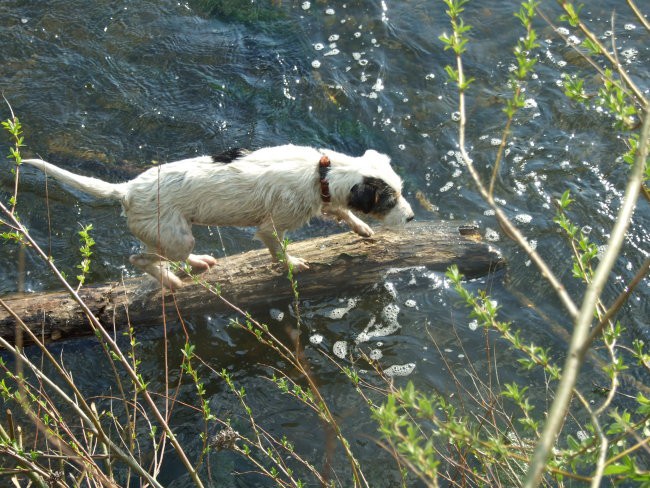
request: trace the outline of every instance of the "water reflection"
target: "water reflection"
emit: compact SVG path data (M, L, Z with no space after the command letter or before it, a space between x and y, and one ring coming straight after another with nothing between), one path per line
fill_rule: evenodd
M352 2L329 7L320 2L285 2L246 18L243 11L207 8L208 2L124 2L57 0L44 3L9 1L0 3L0 88L24 123L30 151L67 167L117 181L159 162L236 146L257 147L288 142L330 147L357 155L369 147L391 154L419 219L456 218L480 222L486 239L501 246L509 262L509 270L469 285L474 289L488 288L506 315L532 339L550 348L558 362L565 348L566 313L524 254L508 241L470 183L457 151L457 98L443 71L449 59L436 38L449 27L441 7L429 1L395 2ZM375 366L394 373L396 384L404 383L403 373L420 387L457 394L459 381L471 386L475 373L490 370L485 337L438 274L418 269L396 271L372 289L315 300L301 296L302 340L317 379L365 464L393 466L391 458L373 443L378 435L362 400L323 352L345 364L361 364L365 380L376 381ZM604 244L616 213L626 169L614 158L624 147L601 114L574 106L562 95L562 72L578 63L571 50L551 29L545 29L536 77L528 87L525 107L517 117L514 137L508 142L504 168L497 180L498 200L578 297L583 287L570 279L570 264L561 260L565 246L552 221L554 200L568 187L576 197L575 218L590 225L590 238ZM23 220L64 269L74 272L79 224L94 223L96 245L90 281L116 280L133 272L126 259L137 244L125 229L117 208L89 201L49 183L47 204L42 176L25 171L22 181ZM281 365L276 355L241 330L227 326L234 315L185 317L185 324L199 355L218 371L225 367L248 392L250 402L269 431L293 436L306 453L323 443L322 434L294 403L268 386L268 366ZM510 48L521 33L508 28L515 2L484 2L469 10L476 38L464 62L477 81L469 95L469 141L478 167L488 174L502 136L503 87L511 66ZM181 324L169 324L166 343L161 329L138 330L143 374L155 389L164 389L164 351L169 355L171 384L179 377L184 334ZM88 362L101 361L101 352L91 339L52 346L63 353L79 384L91 395L106 395L114 386L108 370L88 367ZM197 232L197 251L228 255L252 248L252 229L205 229ZM649 214L646 203L635 216L618 272L625 283L647 253ZM615 34L623 63L636 68L648 65L648 49L638 49L639 28L622 14ZM241 420L239 406L219 380L208 372L207 394L216 414ZM625 319L635 335L648 338L649 290L646 282ZM281 334L297 321L291 305L284 302L254 313ZM28 253L26 285L31 292L59 287L43 265ZM16 250L6 245L0 256L0 291L14 291ZM517 355L496 343L501 381L524 378L516 366ZM179 409L179 433L189 438L200 428L194 411ZM335 231L335 225L317 221L293 234L296 239ZM616 2L602 2L602 12L589 18L610 37L608 10ZM395 471L377 468L371 487L394 486ZM165 472L171 487L188 481L175 478L181 467L169 466ZM0 184L3 200L10 193L11 175L2 170ZM225 463L231 471L250 468L234 457ZM178 398L193 402L193 388L185 385ZM436 214L415 203L418 190ZM638 70L642 85L648 86L647 71ZM240 484L224 475L222 487Z

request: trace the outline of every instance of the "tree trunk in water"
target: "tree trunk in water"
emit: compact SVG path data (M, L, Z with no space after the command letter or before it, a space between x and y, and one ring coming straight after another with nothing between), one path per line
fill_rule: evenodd
M289 253L307 260L311 268L296 275L300 299L313 299L329 296L352 289L356 292L362 287L378 283L390 268L425 267L430 270L443 271L453 264L457 265L462 273L470 277L484 275L504 265L498 250L483 242L477 228L456 222L423 222L409 224L398 232L381 231L371 238L362 238L350 232L296 242L289 245ZM244 310L293 297L293 290L282 265L272 262L266 248L219 259L217 265L197 279L220 291L223 300L189 279L184 287L172 293L168 290L151 292L144 301L136 293L146 277L132 278L124 282L83 287L79 294L98 319L109 329L123 327L128 323L135 327L161 323L164 299L166 312L170 320L196 313L212 313L232 310L227 301ZM48 292L44 293L14 295L3 299L5 307L0 306L0 336L11 342L15 341L17 325L16 316L38 336L47 341L92 333L87 319L73 298L67 292Z

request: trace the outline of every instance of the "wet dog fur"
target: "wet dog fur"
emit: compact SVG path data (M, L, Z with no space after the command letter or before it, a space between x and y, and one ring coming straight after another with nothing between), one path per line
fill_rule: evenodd
M187 261L195 271L205 271L217 262L212 256L191 254L195 243L191 225L230 226L257 226L256 237L266 245L275 261L280 255L285 232L300 227L313 217L325 214L346 222L353 231L367 238L375 232L352 211L372 216L391 226L402 225L413 218L413 211L402 195L402 181L391 167L389 157L370 149L358 158L328 150L290 145L264 148L251 152L234 149L216 156L195 157L153 167L128 182L114 184L73 173L39 159L24 159L24 163L37 167L49 176L91 195L121 201L130 231L146 245L143 252L131 256L129 261L168 288L178 288L183 284L160 257L173 261ZM318 161L324 156L330 159L326 177L331 195L329 203L322 200ZM303 259L287 254L286 261L296 272L308 269L308 265Z

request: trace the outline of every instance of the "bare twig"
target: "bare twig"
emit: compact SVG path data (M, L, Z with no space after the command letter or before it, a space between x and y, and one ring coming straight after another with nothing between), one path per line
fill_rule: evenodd
M610 308L606 311L605 315L601 318L599 323L592 329L588 339L587 340L590 344L601 334L603 329L626 302L633 291L648 273L650 269L650 258L647 258L642 265L634 277L626 287L624 291L620 294Z
M570 402L575 384L586 352L591 344L589 340L590 328L593 318L594 308L618 256L639 195L648 151L648 144L650 136L650 114L645 112L639 144L634 164L627 185L622 206L618 214L604 255L595 271L593 279L587 288L580 311L575 320L573 333L561 379L543 431L531 462L524 487L532 488L538 485L543 475L548 457L558 435Z
M204 486L195 469L190 462L168 423L163 416L140 378L131 366L115 341L102 325L82 299L63 277L57 268L33 239L29 233L2 202L0 202L0 209L15 227L20 229L21 233L39 255L48 265L53 273L60 281L66 290L83 311L95 333L99 334L119 358L126 372L135 385L141 388L142 394L152 410L154 415L167 434L179 457L196 485L200 488Z
M632 0L627 0L628 5L635 15L645 28L647 30L650 32L650 24L643 14Z
M459 130L459 148L463 159L481 195L494 211L499 223L507 235L523 248L528 255L551 285L573 319L579 314L577 307L563 285L542 258L530 245L527 240L519 230L509 219L505 213L496 203L493 197L485 187L465 147L465 126L466 122L464 93L460 90L459 97L459 109L460 113ZM457 64L459 72L459 84L464 82L461 57L457 55Z
M621 66L617 61L614 54L610 54L606 48L598 38L579 18L577 21L577 25L586 37L599 48L600 52L614 68L629 89L633 92L634 96L643 109L646 109L648 103L641 89L636 84L625 70ZM561 0L560 3L562 7L568 12L567 7L567 3L565 0Z
M84 408L76 401L67 394L34 364L17 349L0 337L0 345L4 348L12 353L15 357L21 356L22 360L31 370L37 378L45 383L56 392L79 417L90 430L105 443L110 447L110 449L140 475L155 487L162 488L160 484L148 474L130 454L121 450L103 431L96 418L91 412L83 397L72 382L67 374L60 367L54 358L50 356L51 361L55 365L66 382L72 389L76 398L86 407ZM32 340L38 343L38 339L23 323L24 329L32 336ZM0 305L7 308L8 312L12 313L11 309L6 306L5 302L0 299ZM83 469L88 467L86 463L81 462ZM19 317L15 317L18 323L22 322ZM49 351L43 347L42 349L49 355Z

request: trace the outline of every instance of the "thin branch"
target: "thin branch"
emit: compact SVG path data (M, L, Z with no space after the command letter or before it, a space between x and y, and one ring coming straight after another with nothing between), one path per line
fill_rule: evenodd
M521 247L528 255L551 285L567 310L572 318L576 317L578 313L577 307L563 285L555 275L543 259L530 245L525 237L513 223L509 219L503 210L498 206L493 198L483 184L465 148L464 143L465 138L464 131L464 96L461 91L460 97L461 101L460 105L461 109L459 142L461 155L481 195L494 211L498 221L505 233Z
M643 109L646 110L648 104L646 99L643 94L642 90L637 86L629 75L621 66L617 61L614 55L610 54L595 34L579 19L577 19L577 25L586 37L598 47L604 57L606 57L610 64L611 64L627 86L632 90L636 99ZM565 6L567 2L563 0L560 3L562 7L566 11Z
M187 457L182 447L147 390L140 377L133 369L115 341L95 316L83 300L63 277L58 269L42 250L23 226L9 211L4 204L0 201L0 209L11 222L20 229L21 234L28 240L32 247L47 264L66 290L83 311L95 333L99 334L102 338L118 356L126 372L136 386L142 387L142 393L156 418L167 434L181 461L198 487L203 488L203 484L196 471Z
M56 391L77 414L80 418L96 436L102 440L115 454L154 486L162 488L160 484L147 473L129 453L123 451L115 444L111 440L103 431L99 422L96 422L96 416L92 414L92 409L87 405L83 396L69 376L57 362L46 347L45 348L36 335L27 327L19 316L0 298L0 305L8 311L20 326L30 336L31 340L40 345L41 349L58 371L72 391L74 395L82 404L81 406L71 398L61 389L45 374L39 368L24 357L21 351L13 348L10 344L0 337L0 345L14 354L14 356L20 356L24 362L28 365L37 378L44 382ZM90 413L86 412L90 409Z
M601 334L603 329L612 318L627 301L633 291L648 273L650 269L650 258L647 258L629 284L621 294L617 298L614 303L606 312L597 325L593 328L587 341L590 344Z
M548 16L538 7L536 11L545 22L552 27L555 32L587 63L600 75L602 79L608 79L605 69L598 64L592 57L588 55L576 45L568 41L568 36L558 31L558 29ZM635 98L641 91L638 89L630 91L624 83L621 88L629 97L636 101L641 108L645 108L647 102L645 98ZM619 71L624 72L616 62L612 55L607 52L603 44L599 42L596 42L600 51L608 60L613 66L617 67L617 72Z
M489 193L490 197L494 197L494 189L505 147L507 142L507 138L510 132L510 127L512 123L513 117L509 116L506 123L495 161L494 167L490 181L488 193ZM516 91L515 97L519 95L520 87L518 87Z
M636 159L627 184L622 206L617 216L605 253L594 274L593 280L587 288L579 314L575 321L574 330L559 386L541 436L534 453L523 488L535 488L541 481L551 449L555 443L565 417L585 354L590 345L589 336L595 306L618 256L639 195L648 151L648 144L650 136L650 114L646 112L644 118Z
M635 15L645 28L647 30L650 32L650 24L643 14L632 0L627 0L628 5Z
M18 198L19 177L20 167L20 157L19 152L15 161L15 167L14 190L11 211L12 216L16 209ZM13 109L3 92L2 96L9 109L13 123L16 123L17 119L14 113ZM20 148L19 139L18 141L19 134L12 134L14 138L15 148L18 152Z
M635 451L641 448L645 448L648 452L648 448L647 446L650 442L650 437L645 437L647 438L642 438L638 439L636 444L618 453L608 460L607 465L612 465L621 459L624 458Z
M597 488L600 486L606 464L606 459L609 441L602 429L599 419L599 413L592 410L588 401L575 389L575 394L583 406L590 416L594 430L600 442L595 470L595 474L591 477L590 488Z
M465 137L466 119L465 96L464 91L465 79L461 54L456 54L456 61L458 73L459 99L459 148L463 159L473 180L483 198L495 212L498 221L505 233L521 247L536 265L542 274L552 286L572 318L577 317L578 309L566 290L543 259L530 245L526 239L497 204L490 192L485 187L466 149Z

